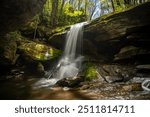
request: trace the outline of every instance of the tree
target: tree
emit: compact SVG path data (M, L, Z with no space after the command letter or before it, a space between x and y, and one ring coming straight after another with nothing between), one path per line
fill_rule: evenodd
M112 8L114 12L115 10L115 8L113 0L111 0Z
M73 24L87 20L92 20L92 19L101 15L106 14L112 12L119 12L125 10L123 9L148 1L146 0L47 0L46 5L45 3L44 8L40 18L42 23L52 27L59 26L69 25Z
M78 0L78 10L80 10L81 6L81 0Z
M61 18L63 11L64 6L65 4L65 0L61 0L60 12L59 17Z
M52 5L51 18L51 26L53 27L57 25L58 19L58 0L52 0Z
M89 20L91 20L97 7L97 2L98 4L99 0L89 0L88 7L89 16Z
M117 5L120 6L121 6L120 0L116 0Z

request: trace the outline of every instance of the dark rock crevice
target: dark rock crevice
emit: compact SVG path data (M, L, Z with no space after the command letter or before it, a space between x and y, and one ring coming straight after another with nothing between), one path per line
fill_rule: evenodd
M13 31L18 28L22 26L30 20L31 20L31 18L41 11L46 0L1 0L0 9L0 35L3 35L7 33L8 32Z

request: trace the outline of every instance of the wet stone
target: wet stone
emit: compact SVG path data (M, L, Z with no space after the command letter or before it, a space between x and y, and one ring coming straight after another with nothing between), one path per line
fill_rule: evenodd
M60 80L55 84L62 87L75 87L79 85L81 81L82 83L83 79L84 78L78 77L74 77L76 78L65 78L61 80Z
M142 91L142 88L140 83L131 83L133 84L129 84L122 87L124 91Z
M137 68L138 70L143 69L150 70L150 64L145 64L147 65L140 65L136 66L136 70Z
M121 76L105 76L106 81L109 83L120 82L124 80L125 79Z

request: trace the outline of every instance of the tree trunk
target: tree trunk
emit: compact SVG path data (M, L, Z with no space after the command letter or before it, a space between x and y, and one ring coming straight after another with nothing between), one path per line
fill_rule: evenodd
M58 11L58 0L52 0L52 6L51 19L51 26L53 27L57 25L57 19L58 21L57 17L58 13L57 15Z
M115 8L113 0L111 0L112 8L114 12L115 10Z
M61 4L60 13L60 18L62 15L65 2L65 0L62 0Z
M109 2L110 1L106 0L107 8L108 14L109 12L109 7L110 9L109 3ZM102 6L102 5L101 4L101 6Z
M81 2L81 0L78 0L78 10L80 10Z
M93 16L96 9L96 6L97 2L96 4L97 0L95 0L94 3L93 9L91 14L90 16L90 20L92 19L92 15Z
M120 1L121 0L116 0L117 5L120 6L121 6Z

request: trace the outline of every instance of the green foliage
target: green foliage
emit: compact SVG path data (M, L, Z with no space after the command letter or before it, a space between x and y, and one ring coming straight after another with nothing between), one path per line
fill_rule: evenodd
M80 22L85 21L85 19L86 19L84 14L82 10L78 10L74 8L73 7L73 6L68 3L66 4L65 4L62 14L59 18L59 25L62 26L66 25L70 25Z
M62 26L71 25L76 23L85 21L90 20L95 16L97 17L99 14L99 16L113 12L121 12L130 7L133 6L140 4L138 0L100 0L57 0L57 5L55 4L56 6L53 8L54 0L47 0L46 4L44 6L42 14L40 16L41 22L49 27L54 28L58 26ZM54 10L54 8L55 8L57 9ZM145 1L140 1L143 2ZM54 14L56 15L51 15Z
M95 65L91 63L87 63L85 69L84 73L85 79L86 80L90 81L97 78L97 73L96 66Z
M41 22L46 25L49 25L50 21L51 13L52 8L51 7L52 5L51 0L47 0L43 8L43 10L40 16Z
M64 6L62 3L63 0L58 0L58 4L57 19L57 26L61 26L70 25L80 22L85 21L86 19L86 15L84 14L84 10L82 9L78 9L67 1L65 0ZM51 20L52 5L52 1L51 0L47 0L46 4L44 6L42 14L40 15L41 23L42 23L50 27L51 27L51 22L50 24Z

